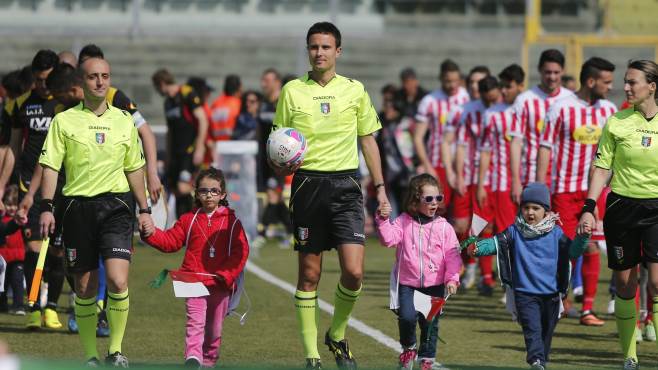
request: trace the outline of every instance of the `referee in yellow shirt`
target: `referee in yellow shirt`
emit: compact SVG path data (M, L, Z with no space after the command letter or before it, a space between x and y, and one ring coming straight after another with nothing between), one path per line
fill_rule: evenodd
M322 268L322 252L337 248L342 276L336 288L334 301L335 311L330 329L326 332L324 340L340 369L356 369L356 363L345 339L345 331L350 314L361 292L365 241L363 196L357 176L359 163L357 143L361 143L361 148L376 189L379 207L388 206L382 175L379 150L372 134L382 127L364 86L360 82L335 74L336 59L341 55L341 34L332 23L322 22L313 25L307 32L307 51L312 71L286 84L280 95L273 124L274 128L291 127L300 131L306 138L308 147L303 163L293 168L274 168L279 174L289 174L296 171L293 181L290 205L294 227L295 248L299 253L298 263L299 267L295 306L299 322L306 360L306 368L321 369L320 358L317 347L317 319L319 312L317 301L317 290Z
M603 224L607 247L608 267L612 269L616 285L615 314L624 361L623 369L628 370L638 369L635 334L636 318L635 296L638 283L638 263L645 263L649 271L649 284L653 302L653 325L658 325L658 268L658 107L655 100L658 83L658 64L647 59L630 62L623 82L627 101L634 106L617 113L608 119L599 142L593 169L590 176L588 195L583 208L578 227L578 233L588 233L594 226L594 212L596 201L612 174L611 191L607 198Z
M98 270L99 256L104 259L107 279L108 295L107 313L110 329L109 349L105 364L117 367L128 367L128 360L122 353L121 346L129 310L128 287L129 264L131 259L134 216L134 206L131 190L139 206L139 226L151 221L146 199L143 167L145 163L137 131L130 114L108 104L105 99L110 83L110 66L104 59L93 58L85 61L81 66L83 76L84 100L80 104L57 115L52 122L39 159L43 169L40 225L42 237L54 232L53 201L59 170L65 170L66 183L63 189L63 238L68 272L74 275L76 296L75 311L82 343L89 366L100 365L96 342Z

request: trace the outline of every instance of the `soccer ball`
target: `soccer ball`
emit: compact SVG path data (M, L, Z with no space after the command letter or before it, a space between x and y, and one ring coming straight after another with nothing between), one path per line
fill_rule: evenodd
M282 167L284 166L296 164L303 160L307 147L306 139L304 137L299 131L291 128L281 128L272 132L268 137L266 150L268 158L275 164Z

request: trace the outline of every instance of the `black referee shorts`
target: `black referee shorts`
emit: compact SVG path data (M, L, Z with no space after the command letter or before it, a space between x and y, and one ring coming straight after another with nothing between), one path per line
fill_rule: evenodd
M608 261L609 268L613 270L626 270L636 266L641 262L658 263L658 199L638 199L625 197L611 192L606 199L606 210L603 223L607 247Z
M294 175L291 192L290 209L294 229L295 247L297 251L317 254L344 244L365 244L364 226L365 221L362 192L354 170L349 171L333 172L299 171Z
M124 259L130 261L132 252L132 241L135 218L135 208L132 193L106 193L93 197L67 197L64 201L63 230L63 241L68 272L80 273L94 270L98 268L100 255L104 259L115 258Z

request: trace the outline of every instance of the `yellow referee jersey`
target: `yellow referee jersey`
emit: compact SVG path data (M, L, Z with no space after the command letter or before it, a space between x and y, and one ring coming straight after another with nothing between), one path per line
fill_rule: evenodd
M84 102L56 115L52 122L39 159L40 164L59 171L63 163L66 176L66 183L63 189L64 196L80 196L89 197L104 193L122 193L130 190L125 173L137 170L144 166L145 162L139 137L130 114L108 104L108 108L100 117L84 106Z
M361 83L352 79L337 75L323 88L307 74L286 84L280 95L273 124L275 129L286 127L295 128L305 136L308 148L301 169L306 170L331 172L356 169L359 165L357 146L357 137L370 134L380 129L381 124L367 92Z

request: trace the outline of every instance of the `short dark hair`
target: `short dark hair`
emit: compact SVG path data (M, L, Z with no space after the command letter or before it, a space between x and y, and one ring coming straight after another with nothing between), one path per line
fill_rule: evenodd
M309 29L306 36L307 46L309 43L310 37L315 34L321 33L322 34L331 34L335 38L336 46L337 48L341 46L341 34L339 30L333 23L327 22L319 22L312 25Z
M417 75L415 71L412 67L405 67L400 73L399 77L401 81L404 81L408 79L416 79Z
M541 69L544 64L550 62L558 63L564 69L565 62L565 58L562 52L556 49L547 49L542 52L540 56L539 61L538 68Z
M492 74L487 66L480 65L474 67L470 70L466 79L466 81L470 81L471 77L476 73L481 73L486 75L484 76L489 76Z
M161 68L156 71L152 76L152 81L155 86L160 85L160 83L164 83L166 85L171 85L175 83L175 79L173 75L166 69L165 68Z
M569 82L574 81L575 81L575 79L572 75L566 74L564 74L561 78L561 82L563 85Z
M523 83L525 80L525 73L522 67L517 64L511 64L503 69L498 76L500 80L513 81L519 84Z
M229 95L234 95L241 87L241 81L239 76L232 74L225 77L224 86L223 90L224 94Z
M1 83L2 87L6 90L9 95L15 97L22 95L26 91L23 91L21 82L19 77L20 73L20 70L15 70L10 72L3 76Z
M582 66L579 79L581 86L590 78L597 78L601 71L615 72L615 65L609 61L605 59L598 57L592 57L585 62Z
M62 92L70 90L73 86L82 86L83 82L83 78L81 70L77 69L66 63L60 63L49 75L46 81L46 85L51 92Z
M459 66L453 60L449 59L445 59L440 65L439 72L439 76L442 77L447 73L452 72L456 72L461 73L460 70Z
M654 83L658 84L658 65L654 61L648 60L631 60L628 64L628 69L635 69L640 71L644 73L647 83Z
M81 65L84 59L95 58L104 59L104 54L101 48L94 44L87 44L80 50L78 58L78 64Z
M31 65L27 65L20 69L19 78L21 82L23 92L26 92L31 89L32 86L34 82L34 78Z
M490 91L499 87L499 84L497 79L493 76L489 75L478 82L478 91L482 94Z
M280 81L281 81L281 74L274 68L268 68L263 71L261 76L264 76L268 74L274 74L276 79Z
M59 62L59 58L55 52L51 50L47 49L42 49L37 52L33 59L31 64L31 68L32 72L41 72L55 67Z

